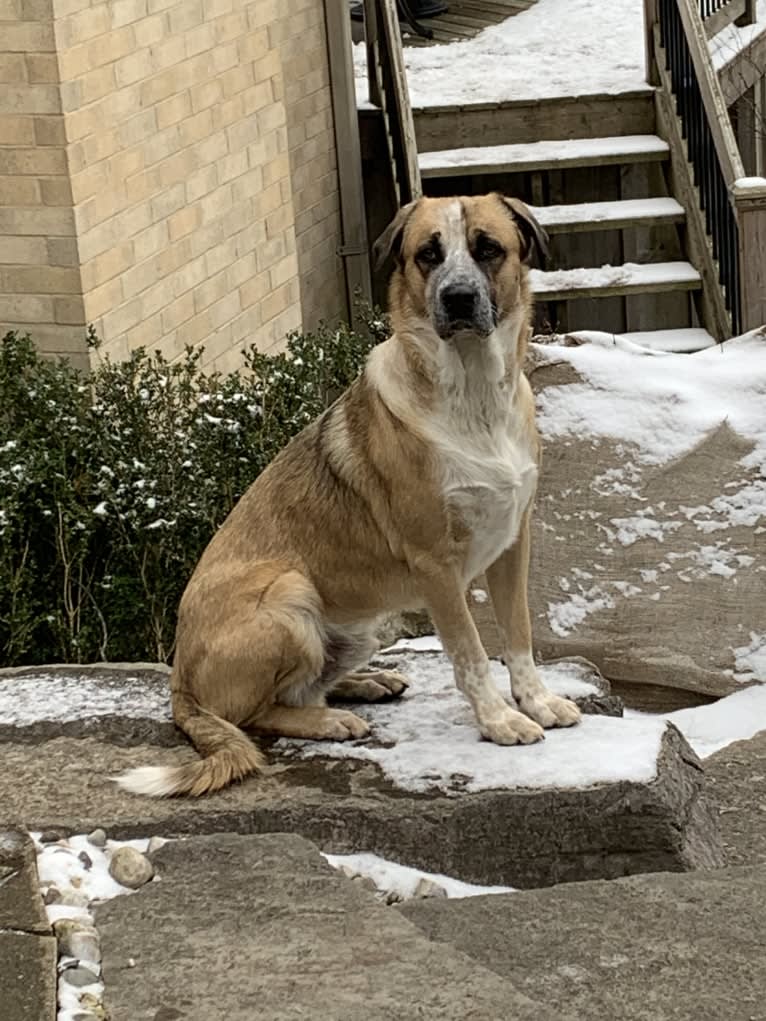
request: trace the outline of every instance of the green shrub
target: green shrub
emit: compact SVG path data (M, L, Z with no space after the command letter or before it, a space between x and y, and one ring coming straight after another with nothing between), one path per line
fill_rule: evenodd
M190 574L209 539L247 487L293 435L313 419L357 376L369 348L386 333L386 321L367 309L368 337L343 326L289 337L286 351L275 355L247 351L244 368L228 376L201 371L199 350L190 350L175 364L141 349L119 364L104 358L88 377L64 362L42 359L29 337L11 332L0 341L0 658L6 665L53 661L168 660L172 655L177 604Z

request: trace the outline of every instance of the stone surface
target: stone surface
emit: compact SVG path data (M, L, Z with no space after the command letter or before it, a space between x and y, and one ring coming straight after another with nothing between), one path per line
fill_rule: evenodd
M19 932L0 931L0 1016L3 1021L56 1021L56 940L51 936L42 936Z
M100 951L97 931L90 925L78 920L63 918L54 923L53 928L58 944L60 956L73 957L86 962L98 963L100 959Z
M78 966L65 969L61 976L61 981L65 982L74 987L80 988L94 984L99 981L98 975L93 971L84 967Z
M45 934L51 932L38 886L34 844L27 834L14 830L0 830L0 929L10 929L33 933ZM1 796L0 805L4 807Z
M105 831L101 828L97 828L87 835L87 841L95 847L104 848L106 844L107 837Z
M714 814L704 795L701 765L679 734L670 728L663 741L656 780L643 784L623 782L578 790L499 790L470 794L405 794L383 778L375 765L341 760L275 761L268 774L197 801L185 799L156 800L127 795L107 778L135 765L187 762L195 753L185 746L170 749L156 746L129 748L88 739L61 738L32 747L22 744L0 744L0 800L8 818L31 829L63 824L72 832L87 833L100 821L114 838L220 832L295 832L315 841L326 852L370 851L428 871L447 874L471 882L525 887L588 878L608 878L636 872L721 865L722 858ZM12 780L21 774L26 778L23 788Z
M766 863L766 730L746 741L736 742L707 759L705 765L706 776L715 801L720 807L719 826L728 865Z
M112 854L109 865L109 873L115 881L130 889L138 889L153 878L154 872L152 864L146 857L134 848L127 846L116 849Z
M442 901L410 901L398 910L421 928L425 935L461 950L529 994L539 996L553 1009L566 1010L581 1021L699 1021L703 1019L734 1021L765 1021L766 957L766 866L679 875L663 874L626 878L612 882L591 882L515 894Z
M154 1021L158 1018L203 1021L226 1016L227 1021L251 1021L255 1017L278 1021L304 1017L337 1021L381 1021L438 1018L442 1021L553 1021L570 1015L548 1008L543 997L520 995L511 983L454 949L427 941L413 924L331 868L311 844L290 834L255 837L224 835L167 844L154 857L161 879L129 897L118 898L97 907L95 914L102 941L106 1012L112 1021Z

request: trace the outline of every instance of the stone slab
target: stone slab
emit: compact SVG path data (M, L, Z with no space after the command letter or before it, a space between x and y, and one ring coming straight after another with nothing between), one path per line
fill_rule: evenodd
M766 864L766 730L747 740L733 743L707 759L705 765L707 782L720 811L719 826L728 865Z
M381 1021L438 1018L442 1021L558 1021L571 1015L550 1009L541 998L521 994L509 982L453 948L428 941L416 926L329 867L313 845L291 834L254 837L224 835L168 844L152 856L160 878L132 896L117 898L95 908L103 956L104 1004L111 1021L206 1021L224 1017L229 1021L320 1019L324 1021Z
M0 828L0 930L7 929L39 934L50 933L50 928L38 887L35 847L28 835L17 830L7 830Z
M40 936L22 932L0 931L0 1016L3 1021L56 1021L56 964L57 958L56 941L53 936Z
M551 1009L568 1010L581 1021L699 1021L704 1018L731 1021L764 1021L766 1017L766 865L704 873L646 875L609 882L588 882L509 895L451 900L409 902L399 910L430 938L456 947L533 997L538 995Z
M639 872L720 866L722 861L716 814L704 794L702 770L696 757L676 729L669 727L662 740L655 779L647 783L622 782L581 789L498 789L469 794L409 794L393 786L375 764L345 760L274 760L269 774L196 801L185 799L157 800L128 795L107 778L142 763L179 764L195 754L185 745L171 748L154 745L127 747L93 739L58 738L35 745L12 743L0 744L0 801L7 819L32 830L60 827L70 833L84 833L101 826L114 838L158 834L295 832L315 841L324 852L370 851L403 863L477 883L527 887L588 878L608 878ZM24 775L23 787L12 778Z

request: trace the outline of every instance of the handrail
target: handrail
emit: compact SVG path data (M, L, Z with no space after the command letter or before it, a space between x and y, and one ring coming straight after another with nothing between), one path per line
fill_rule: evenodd
M732 191L736 182L746 175L721 88L711 59L701 13L706 0L646 0L647 40L652 42L647 48L650 76L654 84L660 84L672 95L693 183L696 187L705 219L704 227L712 243L712 257L717 263L717 274L734 334L738 333L742 322L742 303L740 280L740 244L737 210Z

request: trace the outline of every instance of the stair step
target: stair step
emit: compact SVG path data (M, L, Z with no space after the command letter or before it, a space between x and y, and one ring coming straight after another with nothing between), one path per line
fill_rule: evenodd
M539 223L551 234L604 231L632 227L641 227L679 223L685 220L684 207L673 198L660 197L646 199L611 201L540 207L531 207Z
M717 342L704 328L681 328L667 330L632 332L619 335L619 338L652 350L673 353L689 353L715 346Z
M642 265L629 263L618 266L606 266L599 268L581 268L549 272L530 270L530 283L535 299L539 301L558 301L587 298L596 298L648 293L695 290L701 288L701 279L699 274L689 262L654 263Z
M530 143L456 149L422 153L419 157L421 176L425 178L460 176L489 173L507 173L608 165L643 162L665 161L669 155L669 144L653 134L566 140L547 140Z

